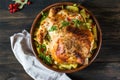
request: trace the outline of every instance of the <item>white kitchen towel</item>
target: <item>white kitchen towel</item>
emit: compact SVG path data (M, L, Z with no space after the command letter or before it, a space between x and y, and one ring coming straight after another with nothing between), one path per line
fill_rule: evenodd
M33 51L31 46L30 35L26 30L23 30L22 33L17 33L10 37L11 45L11 47L16 58L20 63L23 67L27 74L31 76L34 80L72 80L64 73L56 72L49 69L45 67L37 60L33 54Z

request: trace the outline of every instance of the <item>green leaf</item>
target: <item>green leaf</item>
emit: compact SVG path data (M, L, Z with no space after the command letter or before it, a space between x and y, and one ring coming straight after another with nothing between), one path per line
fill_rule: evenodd
M62 26L68 26L69 24L69 22L65 21L63 21L62 24Z
M41 12L42 16L46 17L47 15L48 17L48 12Z
M28 0L24 0L24 2L21 0L12 0L16 2L14 3L19 3L20 4L19 9L22 9L25 4L27 4Z
M62 21L62 26L59 28L62 29L64 27L66 27L70 25L71 24L67 21Z
M41 51L41 52L45 53L47 48L46 49L46 45L44 44L40 45L39 47Z
M43 54L45 53L40 53L38 56L47 64L52 64L52 58L48 55Z
M47 64L52 64L52 59L48 54L46 57Z
M76 28L77 26L79 28L81 24L80 20L76 19L74 19L73 22Z
M34 45L36 45L38 53L43 52L41 53L46 53L46 51L47 49L45 44L41 44L37 43Z
M38 57L39 56L44 62L46 58L46 57L44 53L39 53Z
M57 30L57 26L54 26L54 25L48 30L51 32Z
M42 21L48 16L48 12L41 12L42 15L41 20Z

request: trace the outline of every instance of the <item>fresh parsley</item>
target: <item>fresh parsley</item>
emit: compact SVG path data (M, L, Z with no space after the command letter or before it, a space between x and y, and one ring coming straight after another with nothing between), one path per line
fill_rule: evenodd
M40 52L45 53L47 48L46 49L46 45L44 44L42 44L38 46L40 50Z
M52 65L52 58L48 55L43 54L45 53L40 53L38 56L44 61L42 62L46 62L45 63L50 65L51 63Z
M45 44L42 44L38 46L40 50L39 55L38 55L43 61L44 62L47 64L52 64L52 59L50 55L46 55L46 51L47 49Z
M40 22L44 20L48 15L48 12L41 12L42 17L41 18Z
M52 59L48 54L46 57L47 64L52 64Z
M72 20L76 28L77 26L79 28L81 24L80 20L76 19L74 19Z
M71 24L67 21L62 21L62 25L61 28L65 27L70 25Z
M57 26L54 26L54 25L48 30L51 32L57 30Z

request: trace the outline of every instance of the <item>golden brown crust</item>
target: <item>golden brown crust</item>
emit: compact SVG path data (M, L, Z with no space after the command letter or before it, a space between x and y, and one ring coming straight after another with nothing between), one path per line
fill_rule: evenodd
M92 44L93 37L92 33L88 30L81 30L79 33L75 34L71 33L67 33L66 36L63 37L58 40L57 46L54 47L54 51L51 53L53 53L55 57L53 57L55 60L56 61L59 63L63 63L65 62L72 63L76 63L74 62L78 63L82 63L85 58L87 57L90 52L91 42ZM58 50L62 50L63 49L58 49L60 45L63 45L64 51L58 51L62 53L58 53L57 54ZM78 61L79 59L79 62Z

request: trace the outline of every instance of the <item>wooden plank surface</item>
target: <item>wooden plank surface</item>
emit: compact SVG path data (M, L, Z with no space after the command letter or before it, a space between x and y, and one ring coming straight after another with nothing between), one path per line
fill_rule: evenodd
M120 0L75 0L60 0L63 1L70 1L80 3L91 11L92 11L94 15L95 15L99 22L102 30L103 36L103 42L102 47L98 56L96 60L88 67L81 71L70 74L68 74L68 76L75 80L120 80ZM13 1L11 0L0 0L0 80L34 80L29 76L27 75L22 67L18 62L14 56L10 46L10 42L9 37L15 33L20 32L25 29L29 31L32 23L35 17L42 9L51 4L57 2L61 2L58 0L52 0L48 1L42 0L32 0L33 2L33 4L29 6L24 6L26 7L22 10L14 14L10 14L8 11L8 4L9 4Z

